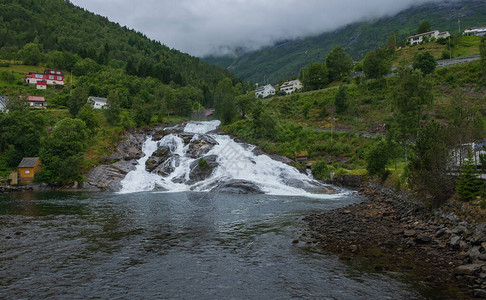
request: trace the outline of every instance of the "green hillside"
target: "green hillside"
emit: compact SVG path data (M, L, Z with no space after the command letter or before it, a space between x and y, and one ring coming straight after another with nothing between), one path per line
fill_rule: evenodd
M361 60L369 50L381 47L392 33L397 32L400 40L404 40L408 36L414 33L422 21L428 21L433 29L446 30L453 34L458 32L457 20L460 19L462 29L471 26L484 25L486 18L486 2L481 0L464 0L466 1L437 2L411 8L392 17L388 17L377 20L351 25L332 32L325 33L318 36L278 44L278 45L242 55L236 58L220 57L206 57L206 61L234 71L236 75L245 80L262 83L264 74L273 83L277 83L280 78L287 78L298 75L302 67L317 61L324 61L328 53L336 46L340 46L356 60Z
M106 18L87 11L72 4L68 1L60 0L33 1L29 0L5 0L0 3L0 59L14 60L30 54L33 63L49 63L66 71L71 71L77 59L71 55L76 55L83 59L91 59L101 65L106 65L116 68L125 68L128 74L144 77L150 76L158 79L167 84L171 82L181 85L191 84L196 85L204 81L213 85L224 77L232 76L231 73L201 61L199 59L169 48L159 42L151 40L142 34L110 21ZM30 53L20 51L29 43L31 44Z
M243 93L249 86L240 83L231 72L165 46L134 31L73 5L69 1L57 0L34 1L30 0L0 1L0 94L9 98L6 112L0 111L0 182L4 181L7 174L15 169L23 157L41 157L44 169L35 179L40 182L63 183L82 180L81 174L100 163L102 156L110 152L120 139L123 131L134 127L187 120L194 111L213 106L213 99L220 81L228 82L231 89L237 83L239 93ZM66 74L64 85L48 85L44 91L24 82L25 73L42 72L47 68L53 68ZM34 109L26 103L27 96L43 96L47 103L47 109ZM88 96L107 97L107 104L103 110L94 110L87 102Z

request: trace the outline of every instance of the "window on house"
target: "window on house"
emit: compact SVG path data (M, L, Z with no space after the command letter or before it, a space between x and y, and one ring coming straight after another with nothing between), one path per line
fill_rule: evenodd
M62 80L62 77L60 76L57 77L58 80Z
M49 78L50 79L54 79L54 76L50 75Z
M25 174L30 174L30 170L25 170Z

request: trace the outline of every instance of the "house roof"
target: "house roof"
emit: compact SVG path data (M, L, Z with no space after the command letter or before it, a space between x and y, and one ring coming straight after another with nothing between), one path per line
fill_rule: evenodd
M285 82L280 86L283 87L293 86L296 85L301 84L299 80L294 80L286 82Z
M89 100L91 99L92 101L100 103L105 103L106 105L107 101L107 98L99 97L90 96L88 99Z
M255 91L255 92L259 93L257 92L262 92L266 90L267 89L274 90L273 86L272 86L268 84L269 85L262 86L257 88Z
M24 157L18 166L18 168L31 168L35 167L36 163L41 159L38 157Z
M43 97L29 96L28 99L28 101L39 102L45 102L45 98Z

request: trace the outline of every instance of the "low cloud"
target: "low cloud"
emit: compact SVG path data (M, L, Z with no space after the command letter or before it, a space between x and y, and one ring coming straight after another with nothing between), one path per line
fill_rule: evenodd
M388 0L308 0L304 1L292 0L146 0L133 1L129 0L71 0L74 4L100 15L106 16L111 20L143 33L152 39L158 40L168 46L196 56L228 54L238 49L252 50L271 45L279 41L314 35L333 30L352 23L396 14L409 7L439 0L402 0L398 1Z

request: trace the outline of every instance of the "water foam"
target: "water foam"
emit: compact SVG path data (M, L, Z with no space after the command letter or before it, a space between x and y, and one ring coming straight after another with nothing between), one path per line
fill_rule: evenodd
M256 147L235 142L231 137L217 134L208 134L218 143L205 155L216 155L218 164L209 178L191 185L184 183L189 181L190 166L196 159L188 157L186 153L189 149L189 145L184 145L183 139L173 134L165 136L161 141L156 142L149 138L144 144L142 149L144 156L139 160L139 164L136 169L128 174L122 182L122 193L127 193L160 189L173 192L184 191L209 191L222 182L226 182L230 180L239 180L252 182L268 195L289 195L294 196L298 195L316 198L335 198L336 195L309 192L310 189L323 188L321 183L312 179L309 175L302 174L296 169L286 164L272 159L266 155L255 155L252 150ZM169 164L173 170L169 175L164 177L154 173L150 173L145 170L145 163L154 152L161 146L166 146L173 155L163 164ZM201 134L205 134L214 130L220 125L220 121L212 121L210 122L191 122L186 125L184 132L195 134L194 139Z

